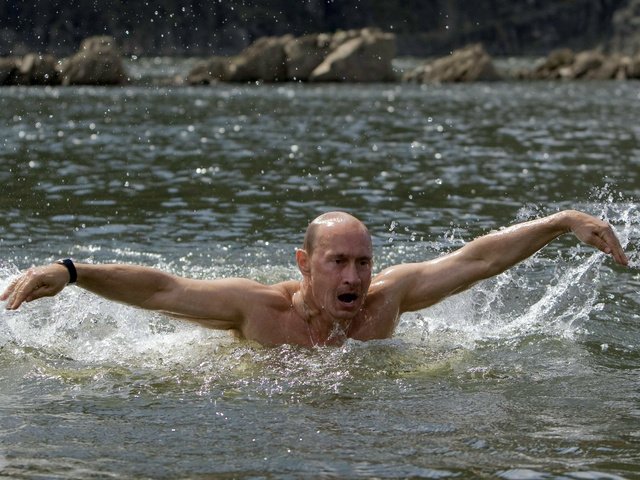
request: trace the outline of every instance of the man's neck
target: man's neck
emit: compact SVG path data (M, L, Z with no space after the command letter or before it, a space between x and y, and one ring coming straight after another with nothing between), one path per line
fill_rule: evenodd
M310 290L303 281L299 290L293 295L292 302L295 310L307 326L312 343L317 344L321 344L332 343L333 340L343 342L348 335L348 331L351 324L351 319L345 321L331 317L326 312L322 307L317 306L313 300Z
M296 311L303 320L308 323L320 316L321 310L320 308L315 306L314 302L310 301L312 297L308 287L305 282L301 282L299 290L294 293L292 300L293 305Z

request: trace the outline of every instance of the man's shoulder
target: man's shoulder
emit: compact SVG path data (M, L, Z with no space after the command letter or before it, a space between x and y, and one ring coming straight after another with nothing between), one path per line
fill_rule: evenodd
M267 302L271 307L278 308L289 308L291 305L293 295L299 288L299 282L293 281L286 281L273 284L261 284L255 283L255 292L262 297L262 298L260 303Z
M285 281L267 286L275 291L283 294L289 297L292 297L294 293L300 289L300 282L296 281Z

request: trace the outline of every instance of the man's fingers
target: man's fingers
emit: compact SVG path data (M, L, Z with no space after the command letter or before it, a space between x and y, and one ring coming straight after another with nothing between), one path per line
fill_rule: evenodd
M12 281L0 298L7 301L5 308L9 310L14 310L18 308L25 302L29 302L43 297L52 296L61 291L65 286L69 275L67 270L59 265L55 264L44 267L31 268Z
M628 259L621 245L617 236L610 225L608 223L605 229L596 234L601 238L605 248L599 248L607 254L611 254L616 262L621 265L628 265Z
M22 302L21 297L21 290L18 286L18 281L16 283L7 296L7 302L6 309L10 310L14 310L18 308Z
M26 273L13 281L4 293L8 302L6 308L10 310L16 310L23 302L27 301L31 297L36 298L33 294L39 287L35 278L28 273Z
M4 291L0 296L0 301L5 301L10 297L11 293L14 289L18 279L13 279Z
M592 238L592 245L607 254L611 254L615 261L619 264L625 266L628 264L628 260L617 237L610 226L607 226L607 228L599 232L595 232Z

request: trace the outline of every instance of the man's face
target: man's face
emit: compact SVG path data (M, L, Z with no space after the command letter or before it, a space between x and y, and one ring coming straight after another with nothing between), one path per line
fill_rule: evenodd
M359 225L351 222L346 222L321 227L309 262L311 291L315 305L335 319L346 319L353 318L361 309L371 282L372 268L372 245L368 232Z

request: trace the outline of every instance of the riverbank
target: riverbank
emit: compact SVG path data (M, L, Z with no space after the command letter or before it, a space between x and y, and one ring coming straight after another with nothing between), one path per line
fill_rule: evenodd
M0 57L0 86L29 85L209 85L217 83L277 83L281 82L366 83L395 82L434 83L458 83L482 81L555 80L627 80L640 79L640 54L626 55L619 53L604 54L601 50L573 51L569 49L559 49L542 58L492 58L482 44L472 44L439 58L396 57L396 35L374 29L363 29L294 37L289 35L259 39L237 55L226 57L150 57L121 55L114 39L108 36L91 37L83 41L77 53L68 58L58 59L52 55L31 53L23 57Z

